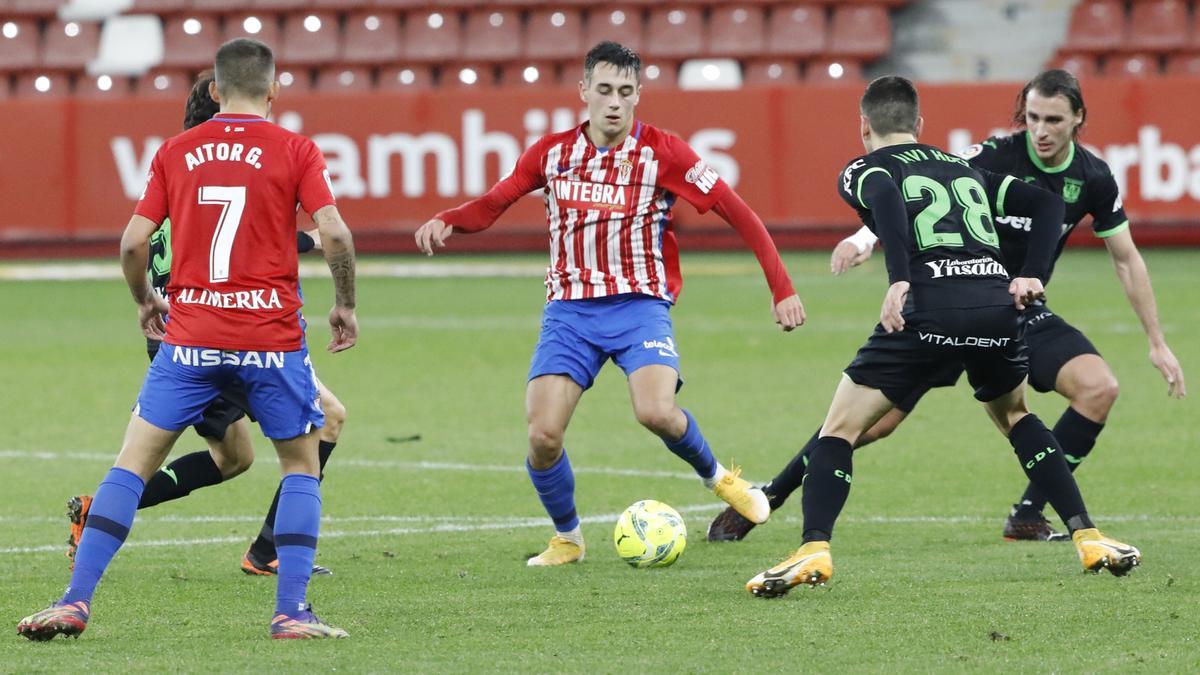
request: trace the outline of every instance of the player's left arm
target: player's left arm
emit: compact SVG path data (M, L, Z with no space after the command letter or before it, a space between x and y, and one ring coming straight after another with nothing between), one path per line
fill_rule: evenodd
M851 171L858 179L851 182L857 186L857 198L863 209L869 211L876 226L876 233L883 244L890 284L881 308L880 323L888 333L903 330L905 324L903 310L910 287L910 253L908 249L908 231L909 225L905 203L898 187L885 168L860 166Z
M145 336L157 340L162 340L165 333L165 325L163 319L168 309L166 301L153 290L146 272L149 260L150 238L160 225L142 215L135 214L131 218L121 238L120 255L123 273L131 293L138 307L140 324Z

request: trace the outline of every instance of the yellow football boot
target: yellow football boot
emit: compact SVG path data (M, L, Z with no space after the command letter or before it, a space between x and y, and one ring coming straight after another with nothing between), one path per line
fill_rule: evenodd
M585 549L582 543L577 544L560 535L556 534L549 541L547 549L540 554L527 560L527 566L555 566L582 561L584 557Z
M768 520L771 510L768 499L761 489L754 486L746 480L740 477L741 469L735 466L724 474L713 487L714 493L745 518L755 524L762 524Z
M1079 529L1073 533L1072 538L1084 569L1089 572L1097 573L1102 569L1106 569L1115 576L1124 576L1141 563L1141 555L1138 549L1105 536L1096 528Z
M770 598L783 596L793 587L803 584L814 586L823 584L831 578L833 571L832 560L828 541L813 541L804 544L788 558L777 565L757 575L746 584L746 589L757 597Z

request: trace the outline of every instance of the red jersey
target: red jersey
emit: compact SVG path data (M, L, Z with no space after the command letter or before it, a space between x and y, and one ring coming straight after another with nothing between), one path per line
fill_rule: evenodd
M522 154L512 174L499 183L486 197L490 211L492 201L500 200L501 210L528 192L543 188L547 212L551 261L545 281L549 300L570 300L639 292L674 302L682 286L676 238L672 225L672 207L680 196L702 213L709 210L729 188L683 139L636 120L634 128L618 148L597 148L586 133L589 122L568 131L545 136ZM498 211L481 227L476 213L466 211L475 203L441 213L437 217L459 229L474 231L490 225Z
M295 351L302 347L301 298L298 278L295 215L297 204L310 214L334 202L322 154L312 141L255 115L221 114L165 142L153 158L148 184L134 212L158 224L171 217L172 274L168 289L171 307L165 340L170 344L234 350Z

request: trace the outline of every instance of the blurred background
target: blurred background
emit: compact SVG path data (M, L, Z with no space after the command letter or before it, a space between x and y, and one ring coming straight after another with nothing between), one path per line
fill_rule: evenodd
M411 232L435 212L485 192L539 135L577 125L583 109L576 92L583 54L598 41L611 38L639 50L645 63L639 118L682 135L762 215L782 247L827 247L856 228L855 216L835 194L836 174L860 149L856 103L866 80L895 72L918 80L926 124L925 141L954 151L1011 128L1014 103L1023 83L1045 67L1065 67L1080 76L1090 115L1080 140L1110 162L1140 245L1200 245L1200 65L1200 6L1189 0L860 0L793 2L511 0L491 3L437 0L0 0L0 255L12 258L110 255L144 183L150 160L162 140L180 131L184 101L196 73L207 67L220 43L243 35L264 41L275 50L283 92L272 110L276 122L312 137L325 153L339 204L363 252L412 252ZM456 239L458 250L544 250L547 234L540 198L535 194L513 207L487 235ZM720 220L678 208L680 242L685 249L739 246L736 235ZM1100 244L1086 232L1073 238L1080 245Z

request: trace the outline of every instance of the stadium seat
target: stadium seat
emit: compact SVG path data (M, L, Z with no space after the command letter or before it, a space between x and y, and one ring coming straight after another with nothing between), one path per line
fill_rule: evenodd
M652 89L673 88L677 85L677 65L673 62L651 60L643 63L642 76L642 86Z
M46 26L43 48L42 65L48 68L71 70L81 70L97 55L100 35L100 25L94 22L54 21Z
M139 96L159 96L176 99L182 101L184 96L191 90L194 80L190 73L184 70L164 68L152 70L137 79L135 89Z
M198 13L204 13L224 15L235 12L246 11L248 3L244 0L190 0L188 11Z
M249 6L249 9L266 13L277 13L300 12L310 7L310 0L251 0L242 7Z
M212 63L216 51L222 43L217 17L210 15L182 16L166 19L163 36L164 50L162 65L169 68L187 68L204 67Z
M1177 50L1185 47L1188 39L1188 8L1186 3L1181 0L1156 0L1152 2L1134 2L1130 17L1128 34L1124 45L1126 49L1137 51L1163 52Z
M740 58L760 55L765 52L766 42L765 13L760 6L740 5L719 5L712 10L709 23L707 55L718 57L722 56Z
M65 21L102 21L126 12L131 9L134 0L67 0L60 5L57 14L58 18ZM2 3L0 3L0 11L2 11Z
M189 4L186 0L134 0L133 6L130 10L131 13L144 13L153 14L163 17L171 16L185 11Z
M104 21L97 56L88 66L88 72L95 75L137 75L162 62L164 54L163 24L157 16L144 14L116 16ZM108 90L119 89L118 85ZM215 25L212 32L215 37Z
M1125 32L1125 17L1123 4L1115 0L1093 0L1075 5L1069 22L1066 39L1062 47L1062 51L1074 53L1094 53L1114 50L1120 47L1123 41Z
M1200 54L1193 54L1180 54L1174 55L1168 58L1165 70L1166 74L1200 77Z
M35 19L12 19L0 22L0 71L13 71L31 68L37 65L41 38L39 28Z
M59 6L63 4L62 0L8 0L7 6L3 7L4 17L42 17L51 18L56 16ZM16 92L21 96L24 92Z
M525 33L524 56L529 59L560 59L565 60L582 58L591 45L585 46L583 40L583 16L579 10L568 8L560 8L532 11L529 15Z
M553 63L521 61L507 64L501 68L498 85L509 88L540 88L553 87L558 84L558 76L557 69Z
M586 21L583 45L585 52L601 41L610 40L617 41L635 51L641 52L644 42L643 38L645 32L642 9L626 6L590 11Z
M387 63L395 61L401 57L401 27L399 17L393 13L364 11L347 16L343 34L341 60L350 63Z
M279 49L276 53L276 59L282 63L295 66L326 64L334 62L341 52L341 38L338 20L336 14L321 12L299 12L285 15Z
M463 58L474 61L506 61L520 57L522 30L520 13L512 10L480 9L467 14L464 41Z
M7 100L12 97L10 78L7 73L0 71L0 102Z
M313 90L321 92L364 92L372 90L373 86L370 69L360 66L339 66L327 66L317 71Z
M445 64L440 70L439 86L444 89L473 89L492 88L496 83L495 68L493 64L476 62L474 63L467 63Z
M348 12L363 9L364 4L368 5L372 9L380 3L365 3L360 0L311 0L309 7L315 10L327 10L337 12Z
M462 44L462 29L459 15L455 12L437 11L416 11L408 14L405 19L403 48L405 60L415 62L438 62L456 58L460 55Z
M1106 59L1104 64L1103 75L1110 78L1140 78L1153 77L1159 75L1159 65L1157 56L1149 54L1134 54L1130 55L1111 55Z
M18 75L13 92L15 97L30 98L59 98L69 96L71 92L70 78L66 73L46 71L44 72L29 72Z
M283 91L291 93L306 92L312 89L311 72L306 68L292 68L285 65L280 69L277 69L277 78Z
M743 84L747 86L772 85L786 85L798 83L802 80L800 64L796 61L779 59L773 60L760 60L750 61L744 64L743 77Z
M278 21L276 15L251 12L231 15L226 17L223 22L222 43L233 39L242 37L254 39L263 42L274 50L278 50L281 42L281 35Z
M808 63L805 72L806 81L817 83L859 83L863 78L862 64L858 61L842 59L819 59Z
M374 0L371 4L372 8L376 8L382 10L387 9L410 10L428 8L429 4L428 0ZM361 8L363 3L358 1L355 6Z
M434 83L433 72L431 66L420 64L387 66L379 71L376 88L381 91L419 91L431 89Z
M1078 78L1082 79L1097 75L1099 71L1099 67L1096 58L1090 55L1084 54L1075 54L1073 55L1063 55L1058 57L1050 62L1046 67L1053 68L1059 68L1067 71L1073 74Z
M767 43L767 53L780 56L808 57L823 53L827 44L827 21L824 9L813 4L780 5L773 9L768 22Z
M642 51L643 56L660 59L682 59L692 57L702 52L704 41L704 25L702 10L696 7L652 8L647 20L647 33L651 38Z
M131 95L132 91L131 79L127 76L119 76L101 75L97 76L83 75L76 79L74 93L76 97L95 98L114 98Z
M873 59L885 55L891 48L891 24L885 7L875 5L851 6L836 6L832 16L828 54L836 56L846 56L864 59Z
M681 64L678 76L678 85L680 89L689 90L727 90L740 88L742 84L742 73L740 65L733 59L725 58L690 59Z

